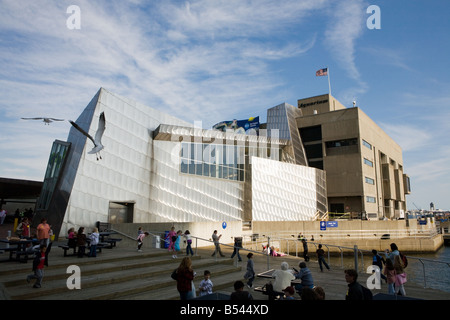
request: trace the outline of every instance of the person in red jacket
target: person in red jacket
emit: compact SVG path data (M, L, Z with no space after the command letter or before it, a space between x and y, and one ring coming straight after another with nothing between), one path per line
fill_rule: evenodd
M46 249L47 249L46 245L41 244L39 253L36 253L35 258L33 261L33 268L34 274L32 274L28 275L26 279L29 284L32 279L36 279L36 281L34 285L33 284L33 288L40 288L41 286L44 273L43 268L44 270L44 265L48 265L48 260L47 262L48 257L46 254Z
M195 274L192 268L192 260L188 257L184 257L181 262L177 270L177 289L180 295L180 300L188 300L191 296L192 288L192 284Z

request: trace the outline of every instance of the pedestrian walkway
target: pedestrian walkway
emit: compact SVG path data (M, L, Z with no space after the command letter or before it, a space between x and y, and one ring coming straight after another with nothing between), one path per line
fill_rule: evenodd
M49 255L49 267L45 269L45 273L42 288L36 289L25 281L26 275L31 273L31 262L21 263L14 261L3 261L7 259L4 254L0 254L0 286L0 299L21 300L140 300L178 300L179 296L176 287L176 282L170 278L170 274L179 264L184 255L179 253L177 260L172 258L172 254L165 249L150 248L148 240L141 252L137 252L135 247L122 242L112 249L105 249L95 258L78 258L74 256L64 257L62 249L57 246L62 242L55 242ZM203 271L207 269L211 271L211 279L214 284L214 292L228 294L234 291L233 284L236 280L243 280L247 260L245 251L241 251L243 262L231 259L232 249L224 246L221 248L226 257L211 257L214 246L199 249L193 260L193 269L198 274L194 282L196 289L202 279ZM313 275L315 285L320 286L325 290L326 300L344 300L347 288L343 268L331 266L331 270L320 271L317 259L313 256L307 264ZM291 267L297 268L303 258L288 256L270 257L260 254L254 254L255 272L261 273L270 269L279 269L282 261L287 261ZM450 293L426 288L408 281L405 286L408 298L431 300L450 300ZM68 266L79 266L81 275L80 280L81 289L68 290L66 281L73 273L68 271ZM252 289L248 289L256 300L268 300L267 296ZM265 285L269 280L256 277L253 288ZM387 293L387 285L383 282L379 290L373 288L373 294ZM365 285L369 274L360 273L358 281Z

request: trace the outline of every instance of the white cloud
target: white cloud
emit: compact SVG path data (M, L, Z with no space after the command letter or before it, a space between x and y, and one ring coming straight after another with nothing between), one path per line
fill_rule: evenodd
M350 77L356 80L360 80L361 76L356 64L356 42L363 32L365 24L365 12L364 1L358 0L349 0L351 1L339 2L333 7L333 12L331 17L329 26L325 34L325 43L329 51L332 51L334 56L338 62L346 71Z

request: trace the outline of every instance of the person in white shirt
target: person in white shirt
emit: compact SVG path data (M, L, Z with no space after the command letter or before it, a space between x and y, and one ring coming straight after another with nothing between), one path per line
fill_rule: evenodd
M291 286L291 281L295 280L295 276L294 275L289 269L289 264L286 262L282 262L281 265L281 270L277 270L272 274L272 278L276 278L273 284L273 290L277 293L281 293L279 294L283 295L283 290L288 287Z

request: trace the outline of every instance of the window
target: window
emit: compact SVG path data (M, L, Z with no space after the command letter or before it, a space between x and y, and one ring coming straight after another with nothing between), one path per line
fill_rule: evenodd
M331 141L326 142L326 147L329 148L334 148L341 147L352 146L357 145L357 139L355 138L351 138L353 139L345 139L341 140Z
M369 165L367 166L373 167L373 162L365 158L364 159L364 164Z
M376 203L376 201L375 197L367 196L366 197L366 202L371 203Z
M365 182L369 184L374 185L374 179L367 177L365 177Z
M241 146L229 145L199 144L201 143L182 143L180 153L180 172L182 173L200 176L239 181L244 181L244 160L245 152Z
M362 142L364 146L371 150L372 150L372 145L363 139Z
M303 143L308 142L314 141L318 141L322 140L322 136L321 127L319 124L319 126L315 126L302 128L300 130L300 135L303 142Z

